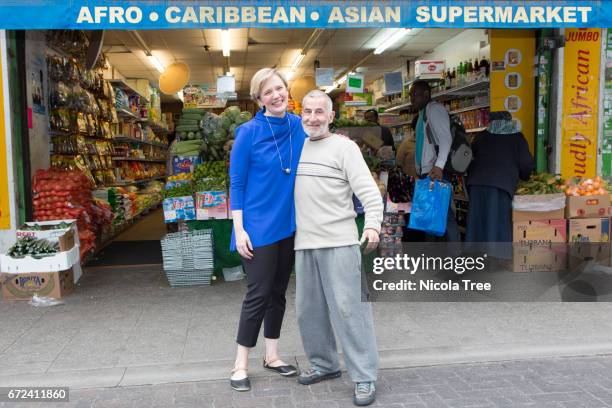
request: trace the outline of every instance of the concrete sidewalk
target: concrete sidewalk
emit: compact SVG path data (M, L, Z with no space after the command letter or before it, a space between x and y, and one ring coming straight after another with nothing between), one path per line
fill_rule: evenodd
M226 379L233 362L235 349L234 341L245 282L220 283L210 287L174 289L169 287L158 265L149 268L99 269L87 271L75 293L66 298L66 305L42 309L35 308L25 303L0 303L0 386L53 385L83 388L126 386ZM392 368L546 357L612 354L612 303L376 303L374 313L382 368ZM289 362L297 355L301 365L306 365L297 328L294 303L295 289L293 281L287 294L288 305L281 341L281 354ZM265 376L261 366L264 345L260 342L252 353L251 376Z

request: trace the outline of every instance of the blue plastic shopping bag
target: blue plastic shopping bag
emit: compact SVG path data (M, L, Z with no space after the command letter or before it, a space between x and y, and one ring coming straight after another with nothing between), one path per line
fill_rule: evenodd
M409 228L424 231L428 234L436 236L443 236L446 231L447 220L452 190L452 186L448 183L439 181L433 181L429 178L416 180L411 212L409 224Z

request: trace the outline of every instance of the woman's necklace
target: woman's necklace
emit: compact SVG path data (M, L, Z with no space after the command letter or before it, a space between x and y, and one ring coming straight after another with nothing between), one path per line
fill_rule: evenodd
M285 168L283 164L282 158L280 152L275 136L274 132L268 119L267 116L264 115L271 131L276 148L278 157L280 162L281 169L284 173L289 174L291 173L292 163L292 139L291 124L289 118L290 117L287 117L288 125L289 123L290 142L290 156L289 167Z

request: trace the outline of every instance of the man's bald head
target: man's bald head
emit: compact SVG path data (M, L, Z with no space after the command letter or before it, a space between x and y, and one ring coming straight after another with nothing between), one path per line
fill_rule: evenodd
M431 99L431 90L429 85L426 81L418 80L411 84L409 95L412 106L418 110L424 109Z

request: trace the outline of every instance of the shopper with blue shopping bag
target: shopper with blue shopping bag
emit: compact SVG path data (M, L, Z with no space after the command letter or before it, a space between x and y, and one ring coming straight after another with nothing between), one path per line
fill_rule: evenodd
M437 187L434 182L434 188L442 188L440 192L448 191L452 193L449 182L449 176L444 170L453 142L451 133L450 118L443 105L431 100L431 89L426 81L415 81L410 88L409 94L412 107L419 112L416 127L415 165L421 188L430 181L438 182ZM460 242L460 237L454 211L451 204L452 194L445 193L437 198L447 200L444 204L444 208L447 208L447 216L444 234L448 242ZM432 233L434 228L430 228Z

